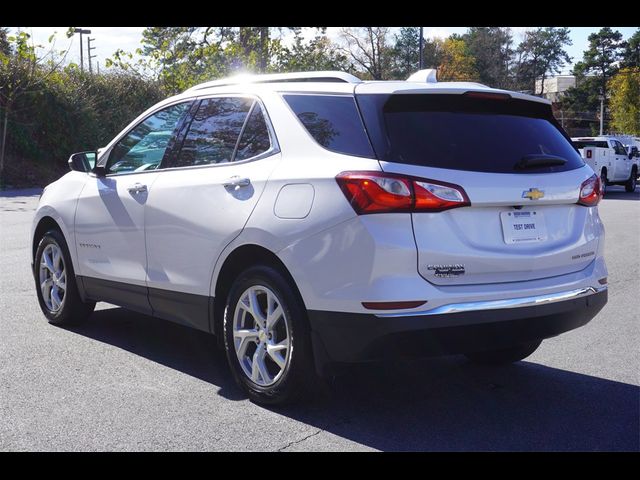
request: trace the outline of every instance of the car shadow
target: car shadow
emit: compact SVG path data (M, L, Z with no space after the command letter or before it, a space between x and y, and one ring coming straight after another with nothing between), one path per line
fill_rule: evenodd
M612 200L634 200L636 201L640 200L640 187L636 188L636 191L631 193L630 192L626 192L624 186L608 186L604 198L603 196L603 201Z
M0 198L28 197L33 196L38 196L42 193L43 189L41 188L31 188L27 189L14 189L0 190Z
M503 367L484 367L473 365L459 355L365 366L350 369L333 380L328 393L305 403L269 410L315 427L322 431L375 449L391 451L639 451L640 390L637 386L557 369L526 361ZM210 383L220 388L218 393L231 400L246 399L234 384L223 353L215 347L214 337L208 334L119 308L95 311L89 322L69 330L82 335L123 349Z

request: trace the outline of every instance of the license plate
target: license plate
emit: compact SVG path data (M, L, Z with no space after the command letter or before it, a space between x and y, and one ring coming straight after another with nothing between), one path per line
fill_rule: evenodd
M540 242L547 240L547 233L545 221L542 212L529 210L527 211L513 211L500 213L504 240L507 244Z

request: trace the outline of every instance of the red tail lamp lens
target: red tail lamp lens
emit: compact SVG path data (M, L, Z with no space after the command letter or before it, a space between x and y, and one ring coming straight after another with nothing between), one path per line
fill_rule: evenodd
M462 187L448 183L380 172L343 172L336 177L337 182L347 199L358 214L402 212L436 212L471 204Z
M586 206L594 206L598 204L602 196L602 188L600 178L595 174L582 183L580 189L578 204Z

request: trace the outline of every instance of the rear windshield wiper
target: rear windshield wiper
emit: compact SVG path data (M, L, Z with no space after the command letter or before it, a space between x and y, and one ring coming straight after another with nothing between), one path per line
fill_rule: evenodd
M565 164L567 160L558 156L542 154L530 154L522 157L514 166L514 170L519 170L532 169L550 166L560 166Z

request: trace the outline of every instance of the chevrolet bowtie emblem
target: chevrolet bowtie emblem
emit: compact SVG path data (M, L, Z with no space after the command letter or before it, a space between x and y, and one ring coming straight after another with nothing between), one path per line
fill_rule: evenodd
M522 198L528 198L531 200L536 200L544 197L544 191L539 190L536 188L531 188L527 191L522 192Z

